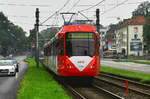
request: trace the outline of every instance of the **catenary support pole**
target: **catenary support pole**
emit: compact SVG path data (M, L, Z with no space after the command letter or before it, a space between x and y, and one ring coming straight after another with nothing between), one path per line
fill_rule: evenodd
M100 18L99 13L100 13L99 9L96 9L96 23L97 31L100 35L100 43L101 45L101 42L102 38L101 40L102 36L101 38L100 27ZM100 45L100 51L101 57L103 57L103 47L104 46Z
M38 39L39 27L39 8L36 8L35 16L36 18L36 22L35 26L36 32L36 57L37 69L39 66L39 43Z

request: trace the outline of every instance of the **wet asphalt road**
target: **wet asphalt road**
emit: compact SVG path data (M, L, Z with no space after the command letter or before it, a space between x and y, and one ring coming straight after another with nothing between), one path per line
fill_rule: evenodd
M23 76L23 75L27 70L27 63L23 62L23 59L26 57L24 56L19 56L14 58L19 62L19 73L16 74L16 76L0 76L0 99L16 99L16 97L17 91L19 87L19 83L21 79Z

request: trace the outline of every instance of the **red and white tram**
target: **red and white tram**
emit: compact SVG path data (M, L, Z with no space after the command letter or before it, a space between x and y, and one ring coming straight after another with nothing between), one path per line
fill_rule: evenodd
M89 25L69 25L62 27L62 28L59 33L58 33L44 46L45 64L47 67L48 68L56 74L60 76L95 76L99 74L100 67L100 63L99 46L100 45L99 38L99 34L96 30L95 26Z

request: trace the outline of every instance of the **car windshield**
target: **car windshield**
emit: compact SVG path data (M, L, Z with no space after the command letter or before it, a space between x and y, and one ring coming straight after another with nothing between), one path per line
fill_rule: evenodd
M3 61L4 62L0 62L0 66L13 65L13 62L9 61L11 62L7 62Z

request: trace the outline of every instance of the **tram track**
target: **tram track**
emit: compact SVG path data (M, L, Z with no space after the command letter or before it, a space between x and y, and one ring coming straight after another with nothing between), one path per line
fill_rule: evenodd
M125 99L108 91L93 84L89 84L77 82L78 83L72 83L72 80L70 83L69 77L67 80L65 77L65 79L58 76L53 73L53 72L46 68L46 69L59 84L63 86L62 87L66 90L69 95L70 95L75 99ZM82 78L81 80L83 80Z
M120 96L109 91L100 87L96 85L92 85L99 90L103 91L103 93L104 91L106 95L107 93L107 95L112 97L114 99L124 99L124 98Z
M138 82L126 79L116 76L112 75L108 75L108 74L101 73L101 75L96 77L95 78L94 84L95 83L99 86L103 88L105 88L112 91L112 92L128 99L149 99L150 95L150 86L146 84L142 84ZM127 95L125 92L126 87L125 85L125 81L126 81L128 80L129 86ZM135 98L130 98L132 97L137 97Z
M84 86L70 85L65 84L64 86L67 91L68 89L68 92L72 94L73 98L78 99L124 99L124 98L117 95L109 91L99 87L99 86L93 84L89 86Z
M68 85L64 85L65 89L67 89L69 93L71 93L74 98L81 99L88 99L86 97L81 94L72 87Z
M108 78L113 80L111 81L116 81L114 82L119 81L121 83L125 83L127 80L129 84L129 87L133 89L140 90L145 93L150 95L150 85L149 84L145 84L132 80L127 78L123 78L119 76L107 74L108 73L102 73L100 77L102 78L103 77Z
M48 70L53 76L56 81L63 86L65 90L69 93L69 95L73 96L74 99L150 99L149 90L149 86L150 85L146 86L148 84L143 84L135 82L136 81L130 81L129 79L129 90L128 94L125 94L125 80L128 80L123 78L122 78L112 75L108 75L101 73L101 75L95 77L93 83L91 84L90 85L85 83L85 82L81 84L80 81L80 79L76 80L73 80L78 83L76 84L72 84L71 85L72 81L68 83L63 80L61 80L59 76L54 75L53 73ZM66 80L68 81L69 78L68 78ZM75 79L76 78L73 78L71 79ZM81 80L83 80L82 78ZM110 94L111 92L111 96ZM144 87L145 86L147 87Z

